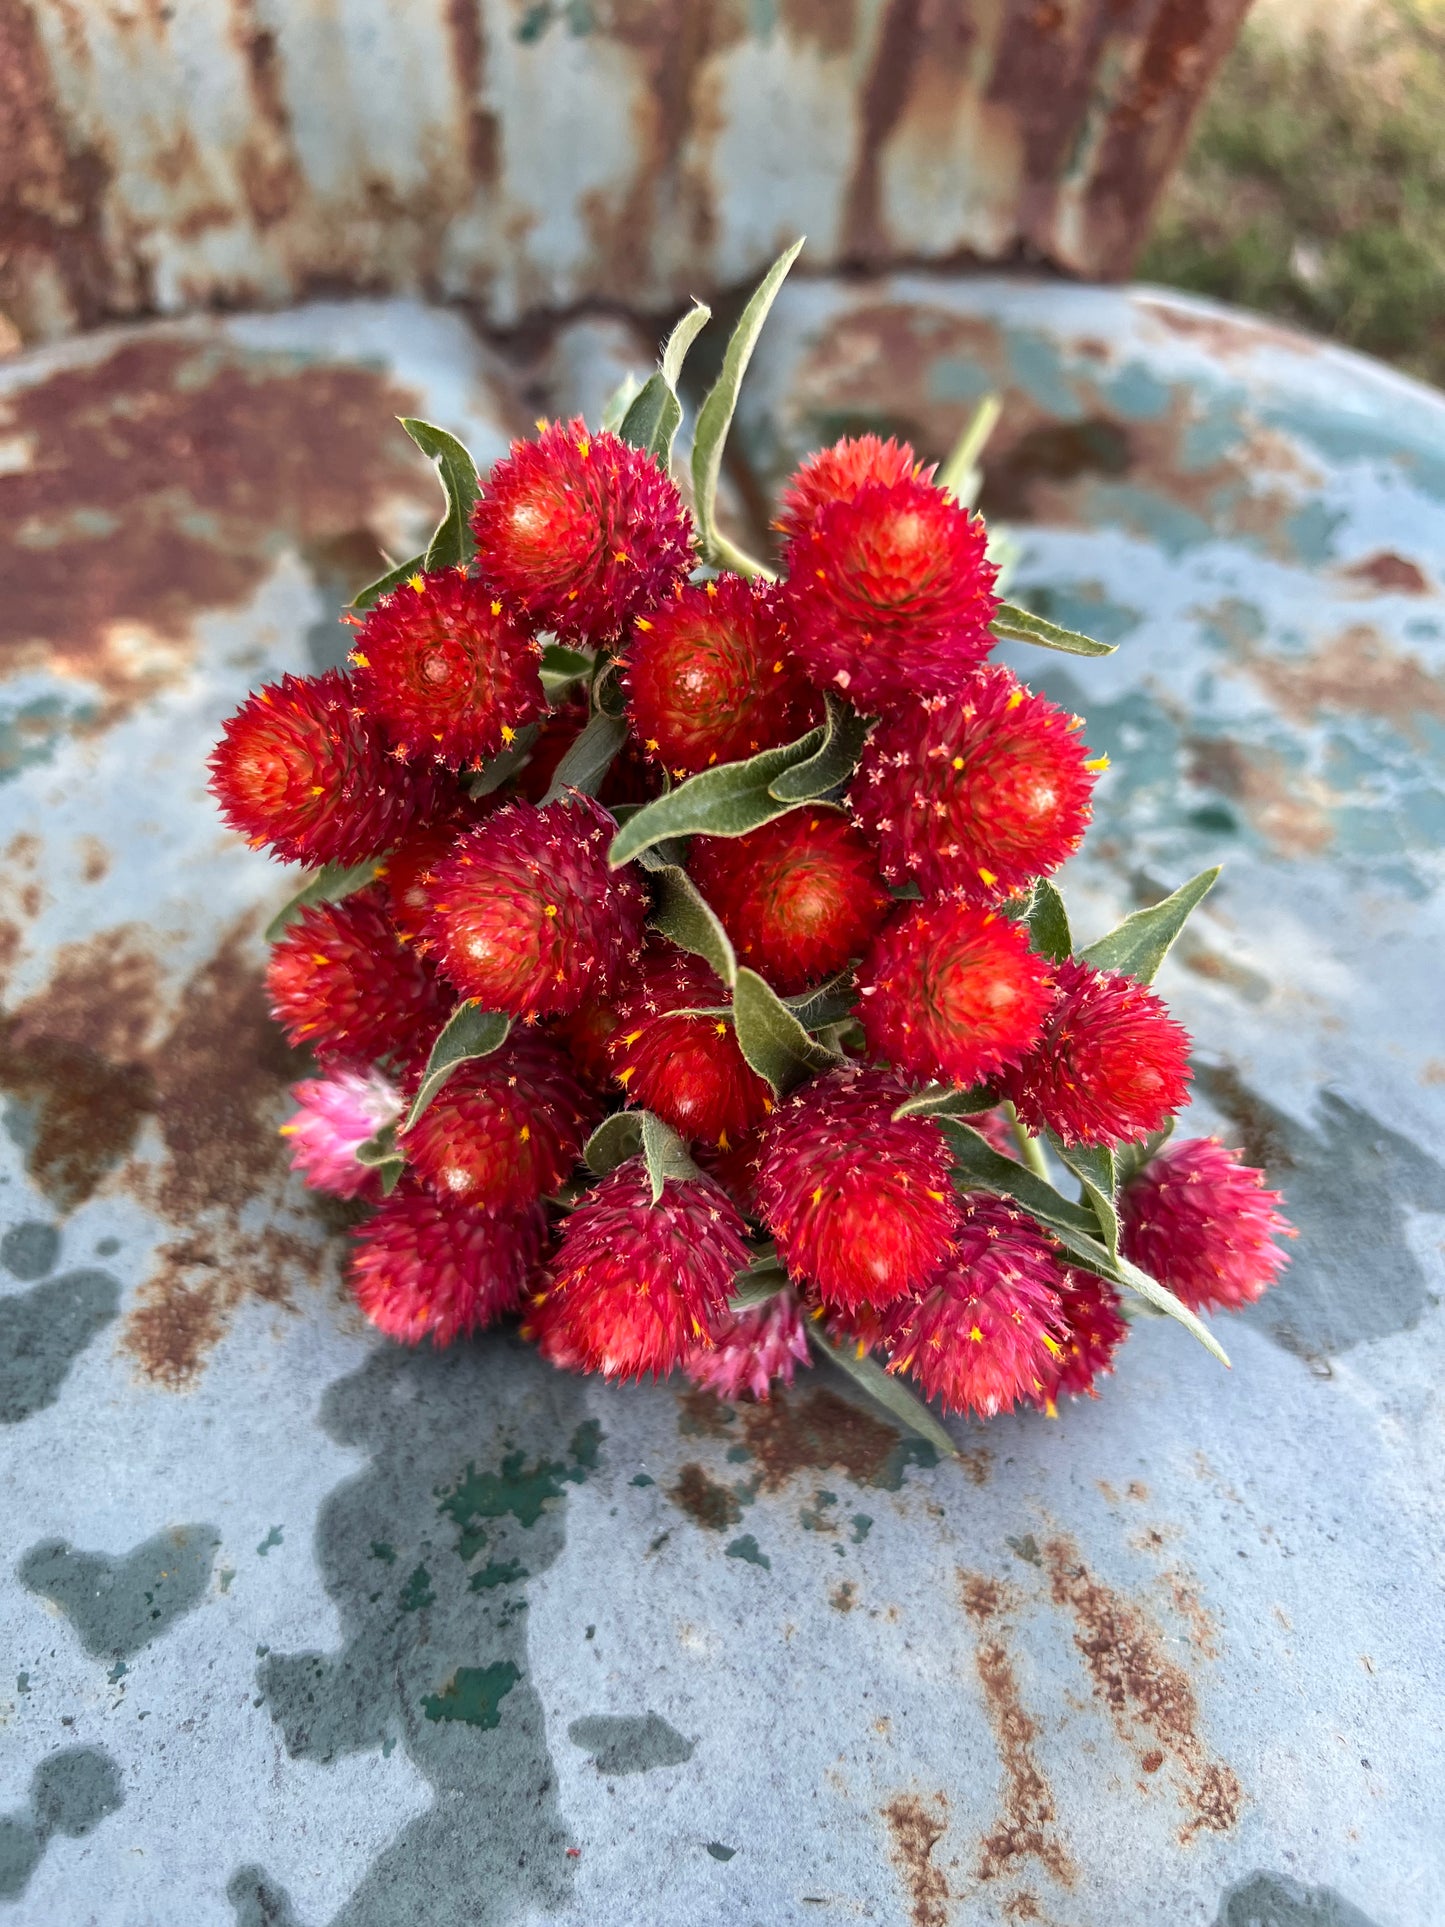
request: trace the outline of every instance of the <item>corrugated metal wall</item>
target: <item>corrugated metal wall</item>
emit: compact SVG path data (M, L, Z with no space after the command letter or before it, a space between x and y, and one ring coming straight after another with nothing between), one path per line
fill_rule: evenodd
M745 282L796 232L808 233L810 269L961 258L1039 261L1094 278L1124 273L1198 98L1232 39L1249 0L401 0L0 0L0 305L25 339L47 339L116 315L287 302L320 291L406 291L471 301L493 326L599 299L659 311L697 290Z

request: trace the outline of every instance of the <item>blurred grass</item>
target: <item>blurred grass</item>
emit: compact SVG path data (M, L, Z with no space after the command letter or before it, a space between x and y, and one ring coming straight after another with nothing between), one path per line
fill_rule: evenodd
M1445 0L1259 0L1198 121L1187 158L1169 190L1135 274L1293 320L1445 386Z

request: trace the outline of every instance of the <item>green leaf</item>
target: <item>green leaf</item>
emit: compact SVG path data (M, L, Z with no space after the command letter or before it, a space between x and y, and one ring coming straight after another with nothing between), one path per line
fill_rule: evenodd
M595 658L590 654L553 642L543 647L540 664L540 674L544 693L549 704L553 705L576 684L590 677L595 666Z
M473 457L458 439L436 425L414 418L400 418L402 426L420 450L436 464L447 502L447 510L437 528L426 551L424 569L429 572L469 563L476 551L470 524L471 513L481 489Z
M1174 1131L1176 1120L1171 1117L1163 1128L1141 1141L1117 1147L1114 1153L1118 1182L1121 1187L1130 1183L1159 1152L1168 1141Z
M979 458L1002 413L1002 403L994 394L986 394L981 399L950 454L935 477L935 485L944 493L951 496L963 507L972 507L981 479Z
M531 723L518 731L512 744L485 762L482 768L471 777L467 785L468 795L477 800L500 788L524 767L541 732L541 723Z
M770 1246L767 1251L758 1254L751 1265L735 1274L728 1308L735 1313L746 1311L768 1301L787 1288L789 1281L788 1273L777 1257L774 1249Z
M1028 916L1033 949L1053 963L1062 962L1072 954L1072 939L1067 912L1061 894L1051 882L1041 878L1036 881Z
M401 1128L403 1134L412 1128L458 1066L465 1062L491 1054L505 1041L512 1021L509 1016L485 1010L473 999L458 1006L436 1039L411 1108Z
M583 1148L583 1161L596 1176L603 1178L619 1165L640 1154L642 1149L642 1112L635 1110L618 1111L604 1119L589 1136Z
M642 1151L651 1187L652 1201L655 1205L662 1200L665 1183L669 1178L679 1181L696 1180L701 1174L698 1167L689 1154L686 1143L669 1125L649 1111L640 1112Z
M1047 1138L1056 1156L1080 1181L1087 1201L1093 1210L1108 1251L1113 1258L1118 1256L1120 1229L1115 1203L1118 1182L1113 1153L1108 1147L1092 1146L1065 1147L1051 1131Z
M655 888L654 906L649 921L660 932L682 948L705 959L725 985L731 989L736 980L737 967L734 949L719 919L684 871L677 865L646 866Z
M737 968L733 1007L735 1030L739 1047L748 1064L781 1096L812 1075L835 1067L840 1059L815 1041L797 1018L758 974L746 967Z
M618 432L629 408L643 386L643 379L630 370L605 402L598 427L603 431Z
M725 351L721 372L699 411L692 455L694 517L703 554L710 559L718 559L716 551L716 495L724 449L745 372L768 313L787 274L804 244L801 237L776 260L747 304Z
M995 635L1001 639L1027 642L1062 652L1085 657L1104 657L1116 652L1116 645L1098 641L1079 632L1066 629L1015 605L1001 602L990 625Z
M660 368L641 387L628 407L617 431L622 440L652 455L665 470L670 466L673 444L682 419L682 408L676 391L688 348L711 316L711 309L699 302L675 326L663 351Z
M356 1147L354 1155L358 1163L376 1170L380 1175L382 1195L389 1196L395 1188L405 1168L406 1160L396 1143L396 1124L390 1123Z
M860 716L828 691L825 696L827 713L822 743L812 756L783 770L769 785L769 793L781 803L803 803L823 797L853 774L871 725L870 719Z
M946 1457L956 1459L961 1455L952 1438L926 1405L895 1376L886 1371L867 1350L861 1352L852 1344L835 1345L826 1335L817 1321L809 1320L807 1327L808 1335L819 1354L839 1367L884 1410Z
M812 1031L848 1018L857 1000L851 968L845 969L824 983L807 992L784 998L784 1004L807 1030Z
M1121 1255L1116 1261L1117 1281L1160 1311L1173 1318L1191 1332L1226 1368L1230 1368L1230 1360L1207 1326L1166 1287Z
M390 593L412 577L424 571L426 559L424 554L420 554L394 567L362 588L353 598L350 607L365 612L384 596Z
M911 1116L934 1117L947 1116L958 1117L977 1114L993 1109L998 1103L997 1093L985 1086L970 1090L960 1090L952 1086L935 1084L915 1093L897 1106L892 1114L894 1120Z
M1114 930L1081 953L1083 960L1099 969L1128 976L1145 985L1152 984L1165 956L1181 932L1190 914L1209 892L1220 873L1220 865L1204 870L1159 903L1128 915Z
M749 759L719 766L699 773L633 815L613 841L609 861L616 869L664 838L697 834L740 836L780 817L797 805L776 800L769 787L783 771L810 759L821 744L824 732L820 726L791 744L762 752Z
M365 887L374 880L384 859L379 857L354 866L326 865L317 870L300 892L288 901L265 928L264 939L267 943L275 943L306 908L316 904L336 902Z
M594 713L558 763L550 786L542 800L543 806L557 801L571 788L589 795L595 795L627 737L627 721L599 710Z

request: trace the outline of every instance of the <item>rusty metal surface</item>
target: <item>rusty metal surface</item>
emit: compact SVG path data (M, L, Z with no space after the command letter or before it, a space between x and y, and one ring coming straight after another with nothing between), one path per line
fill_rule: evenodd
M987 487L1022 548L1016 590L1121 641L1109 662L1027 669L1087 714L1091 746L1112 754L1089 860L1067 882L1085 936L1140 896L1221 855L1230 865L1165 986L1203 1042L1198 1115L1270 1159L1305 1232L1287 1285L1229 1332L1231 1375L1168 1326L1142 1326L1101 1402L967 1428L963 1469L931 1464L820 1369L788 1400L731 1415L667 1386L622 1391L552 1373L506 1339L420 1356L372 1342L340 1292L341 1224L288 1177L276 1129L295 1067L264 1017L258 931L286 882L219 827L204 796L204 758L219 720L256 680L337 656L339 596L432 513L431 480L389 420L420 409L494 456L521 402L596 391L631 350L624 330L564 333L548 366L508 368L451 317L395 302L140 329L35 353L0 374L4 1004L0 1046L0 1918L24 1927L471 1927L493 1921L633 1927L871 1921L927 1927L1434 1927L1445 1914L1440 1640L1442 1099L1439 857L1445 739L1445 400L1360 361L1203 305L1132 293L925 279L791 291L749 386L737 502L759 506L793 452L844 422L905 427L936 453L984 385L1009 392Z
M325 291L417 293L474 303L492 324L599 299L664 310L700 288L743 284L801 230L809 233L811 269L962 257L1050 262L1073 272L1106 276L1124 271L1209 78L1231 41L1249 0L407 0L185 0L0 0L0 309L31 342L125 315L281 303Z

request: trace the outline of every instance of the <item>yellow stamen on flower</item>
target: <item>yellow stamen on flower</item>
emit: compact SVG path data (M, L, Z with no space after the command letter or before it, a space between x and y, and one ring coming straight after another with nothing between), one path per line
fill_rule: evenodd
M557 905L553 904L549 904L544 907L544 915L550 919L554 918L559 914Z
M505 745L509 746L515 741L516 731L509 725L503 724L501 730L502 739Z
M350 653L349 661L354 665L365 668L370 666L368 658L358 649Z
M424 592L425 583L422 573L416 573L408 578L408 586L416 593L420 594Z
M998 881L996 874L980 865L977 873L986 886L993 887Z
M1094 772L1101 772L1107 770L1110 766L1110 760L1107 754L1101 754L1100 756L1086 760L1084 766L1088 770Z

